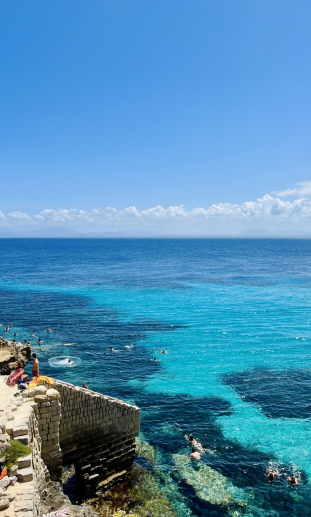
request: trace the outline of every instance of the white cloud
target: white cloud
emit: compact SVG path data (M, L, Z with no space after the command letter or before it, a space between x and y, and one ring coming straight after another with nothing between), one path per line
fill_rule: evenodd
M18 211L7 214L7 218L10 220L21 221L29 221L32 219L27 213L23 213Z
M55 226L63 226L75 228L81 231L101 231L126 230L132 228L164 232L169 233L175 231L193 233L216 231L241 230L259 227L273 230L294 225L298 229L311 229L311 202L308 198L311 194L311 182L296 183L295 188L280 192L276 195L266 195L254 201L248 201L238 204L226 203L214 204L207 208L197 207L187 211L183 205L166 207L158 206L139 211L136 207L132 206L120 210L110 207L104 209L82 210L70 208L46 209L32 216L26 213L14 212L4 215L0 210L0 225L10 227L15 224L15 229L20 225L39 228ZM287 196L299 193L300 197L291 201L282 199Z
M283 198L283 197L296 196L305 198L310 197L311 193L311 181L305 181L303 182L298 182L293 189L288 189L281 191L276 191L272 193L276 195L277 196Z
M109 207L105 209L96 209L89 211L62 208L57 210L51 209L47 209L34 216L35 220L51 222L68 222L81 221L101 223L108 221L119 221L123 220L150 221L177 219L183 220L188 219L219 219L234 218L238 220L254 218L281 218L285 219L290 218L298 219L311 217L311 201L304 199L297 199L292 202L273 197L268 194L254 201L245 202L240 204L221 203L216 205L212 205L207 209L199 207L186 211L183 205L165 208L158 206L140 211L137 210L134 206L119 210Z

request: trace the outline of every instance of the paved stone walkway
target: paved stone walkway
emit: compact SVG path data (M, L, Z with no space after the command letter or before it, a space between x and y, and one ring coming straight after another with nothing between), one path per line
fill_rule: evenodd
M0 504L6 499L10 503L9 507L0 512L1 517L33 517L33 502L34 484L32 464L32 455L18 459L18 466L13 467L12 474L18 476L18 481L15 485L11 485L4 487L7 483L7 477L0 481L2 486L2 498L0 494ZM8 438L17 439L28 445L28 426L29 414L31 408L29 403L25 404L21 392L16 387L11 387L7 386L6 381L7 376L0 376L0 423L6 423L5 433L1 435L5 438L6 442Z

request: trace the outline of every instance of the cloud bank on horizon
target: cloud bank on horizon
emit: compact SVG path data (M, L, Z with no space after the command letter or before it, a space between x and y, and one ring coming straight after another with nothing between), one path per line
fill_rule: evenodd
M104 232L136 229L155 232L163 234L228 234L260 227L266 230L274 231L279 230L298 230L311 231L311 181L305 181L296 184L294 188L265 195L255 201L246 201L240 204L224 203L214 204L207 208L198 207L187 211L183 205L164 208L159 206L139 211L133 206L120 210L110 207L103 209L84 210L71 208L46 209L37 214L31 215L17 211L5 214L0 210L0 224L2 228L18 230L47 228L53 226L62 226L85 232L100 231ZM292 200L284 200L288 197L297 197Z

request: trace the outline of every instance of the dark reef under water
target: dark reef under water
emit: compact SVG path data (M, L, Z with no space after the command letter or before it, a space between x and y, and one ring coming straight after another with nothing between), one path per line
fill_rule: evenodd
M276 369L256 368L246 371L227 374L222 378L224 383L234 388L239 395L245 401L259 406L266 415L271 418L292 418L305 419L311 417L311 369L286 369L288 370Z

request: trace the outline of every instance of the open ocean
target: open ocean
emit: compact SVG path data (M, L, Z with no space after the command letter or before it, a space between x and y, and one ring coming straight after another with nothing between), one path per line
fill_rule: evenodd
M136 467L142 480L139 490L131 488L133 509L138 515L166 517L205 516L260 517L311 516L311 241L290 239L106 239L0 239L0 334L9 340L16 331L18 341L29 340L40 361L40 373L80 385L84 382L92 389L137 405L142 409L141 432ZM184 455L191 450L184 437L192 431L199 442L207 449L200 462L193 462ZM298 487L290 487L286 479L291 472L300 473L301 481ZM266 477L270 462L280 475L270 484ZM62 359L70 356L76 366L63 366ZM45 341L40 347L31 332ZM57 333L47 334L46 327L57 328ZM152 501L154 511L146 510L147 501ZM4 327L13 323L13 329L6 333ZM71 347L63 347L67 342L75 342Z

